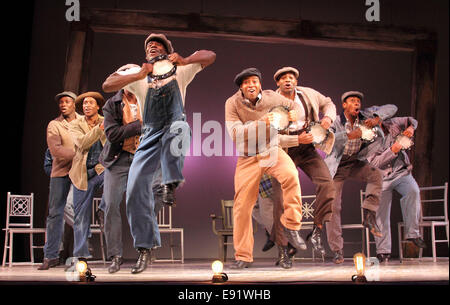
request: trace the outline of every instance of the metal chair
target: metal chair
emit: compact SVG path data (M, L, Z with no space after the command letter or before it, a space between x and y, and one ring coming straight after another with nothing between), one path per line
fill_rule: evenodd
M170 239L170 244L169 242L170 250L170 259L161 259L155 258L154 262L179 262L184 263L184 228L174 228L172 225L172 207L164 206L160 210L157 215L158 225L160 233L169 233ZM179 244L181 254L180 259L175 259L174 252L174 248L178 246L174 244L173 240L172 233L180 233L180 246Z
M14 195L9 192L8 191L7 199L6 228L2 229L5 231L5 238L3 258L2 266L5 266L7 254L9 254L9 259L8 263L10 268L13 264L13 242L14 234L29 234L30 258L29 262L14 263L17 264L34 264L34 249L39 248L43 248L43 246L35 246L34 243L33 235L37 233L44 235L46 241L46 228L34 228L33 223L33 216L34 194L26 195Z
M314 223L314 207L316 200L316 195L302 195L301 200L302 198L302 217L301 226L300 230L307 230L311 231L313 229ZM313 262L315 259L315 253L313 248L311 247ZM322 257L322 261L324 261L324 257ZM295 257L294 255L294 259L295 261ZM302 258L297 258L300 259Z
M448 184L447 182L442 186L420 187L421 197L421 203L422 207L421 212L419 225L421 229L422 237L423 235L423 227L430 227L431 231L432 259L434 263L437 261L436 250L436 243L441 243L445 242L449 245L449 232L448 209ZM404 260L403 255L403 244L409 242L403 239L403 234L402 229L406 225L402 222L398 222L399 255L401 263ZM435 205L439 203L442 205L442 214L438 215L423 215L424 208L426 204ZM442 240L436 240L436 231L434 230L438 227L445 227L446 231L446 239ZM419 249L419 259L422 258L423 249ZM441 191L440 197L436 198L437 191ZM424 196L426 191L429 196Z
M102 198L100 197L95 197L93 198L92 211L92 218L90 227L91 233L92 234L99 234L100 240L100 244L103 264L107 263L106 262L104 242L104 229L95 215L99 205L100 205Z
M361 206L360 210L361 216L361 222L356 224L345 224L341 225L342 230L343 229L357 229L361 230L361 242L345 242L344 240L344 244L352 244L356 243L361 244L361 251L362 253L366 252L368 258L370 255L369 232L368 228L364 227L362 223L364 218L363 210L362 206L365 196L365 192L362 190L360 190L360 202Z
M233 242L228 242L228 237L233 237L233 216L232 209L233 211L234 200L221 200L221 206L222 216L216 216L215 214L211 214L210 216L212 220L212 229L214 234L218 236L219 246L219 259L223 262L225 262L227 257L227 245L233 245ZM222 228L217 230L216 226L216 219L222 219Z

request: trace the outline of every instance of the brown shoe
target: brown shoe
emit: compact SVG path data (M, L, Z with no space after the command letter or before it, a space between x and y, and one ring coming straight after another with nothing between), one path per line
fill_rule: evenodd
M42 264L38 267L38 270L48 270L48 269L59 265L59 258L52 259L44 258L44 260Z
M339 251L334 251L333 263L334 262L336 264L342 264L344 262L343 251L341 250L337 250Z

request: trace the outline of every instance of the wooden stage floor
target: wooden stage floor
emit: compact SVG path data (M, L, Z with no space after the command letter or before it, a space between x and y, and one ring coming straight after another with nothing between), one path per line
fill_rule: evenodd
M326 283L341 284L348 284L355 273L353 261L349 259L340 265L336 265L330 261L322 262L313 262L309 260L296 260L292 269L283 269L274 265L274 260L264 259L256 259L251 268L240 270L234 270L227 268L232 262L225 263L224 271L229 277L227 284L290 284L313 283L322 284ZM89 266L96 277L95 283L115 284L140 283L154 284L161 283L184 284L207 284L211 283L212 274L211 267L212 260L186 260L184 264L180 263L152 263L142 274L131 274L130 270L135 261L126 261L122 266L120 271L114 274L109 274L107 270L109 263L105 265L101 262L89 262ZM401 263L396 259L386 264L376 264L367 267L366 275L370 283L403 283L408 284L432 282L441 283L449 282L449 262L447 258L434 263L430 261L405 261ZM68 283L72 282L65 272L65 266L60 266L43 271L36 270L38 266L15 265L11 267L0 267L0 285L17 283L26 284L37 284Z

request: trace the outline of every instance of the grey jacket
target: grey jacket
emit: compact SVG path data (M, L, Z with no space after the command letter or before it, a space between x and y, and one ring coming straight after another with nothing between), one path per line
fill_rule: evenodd
M331 176L334 177L340 163L348 139L346 129L345 131L346 117L342 111L341 115L337 116L330 129L335 133L335 142L331 152L324 160L330 171ZM358 119L363 120L377 116L384 120L385 120L394 116L398 109L394 104L387 104L382 106L373 106L360 111ZM366 160L367 155L370 155L373 150L377 147L373 145L375 141L372 143L363 143L357 156L358 160ZM378 137L383 138L383 132L377 125L376 130Z
M384 180L388 180L393 179L400 175L400 176L405 175L411 172L412 168L409 158L406 152L402 150L397 154L393 153L390 148L395 141L396 137L400 134L407 128L410 126L417 130L418 121L411 117L396 117L383 121L383 126L389 133L383 138L376 139L374 145L376 147L366 159L374 166L378 168L382 171ZM399 168L394 168L397 158L401 158L406 168L398 172Z

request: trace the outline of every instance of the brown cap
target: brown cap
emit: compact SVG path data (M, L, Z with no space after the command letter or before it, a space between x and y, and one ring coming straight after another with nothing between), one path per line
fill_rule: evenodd
M348 91L344 93L343 93L341 97L341 102L343 103L347 98L352 96L359 97L361 101L363 100L364 96L364 94L358 91Z
M102 108L104 104L104 99L102 95L100 93L96 92L87 92L78 96L75 100L76 106L76 110L80 113L82 113L82 108L83 100L87 97L91 97L95 99L99 108L99 113L102 113Z
M147 44L151 41L157 41L161 43L165 46L167 53L170 54L174 52L174 50L173 48L170 40L168 40L164 34L159 34L151 33L146 39L144 45L144 49L146 52L147 46Z
M262 79L261 74L261 72L256 68L248 68L246 69L245 69L235 76L235 77L234 81L237 86L240 87L244 79L250 76L257 76L261 82Z
M299 75L299 71L295 68L291 67L283 67L275 72L274 77L275 82L277 82L282 75L289 72L294 74L296 79L298 79Z
M66 91L59 93L54 97L56 98L54 98L57 103L59 103L60 98L66 96L71 97L74 101L77 97L76 94L70 91Z

